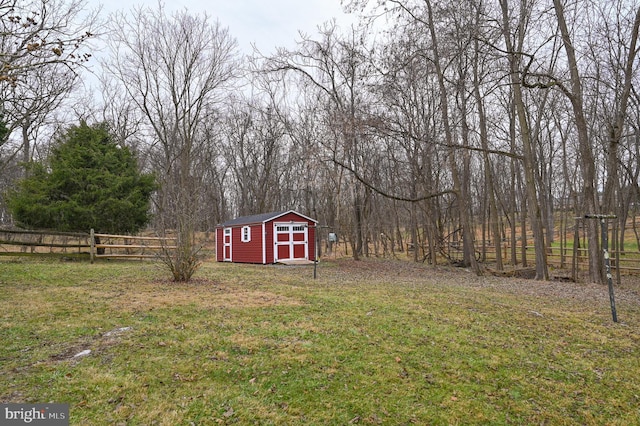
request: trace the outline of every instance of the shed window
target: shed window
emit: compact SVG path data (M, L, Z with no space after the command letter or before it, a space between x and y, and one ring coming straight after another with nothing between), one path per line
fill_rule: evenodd
M242 234L241 241L244 242L250 242L251 240L251 227L249 226L244 226L242 229Z
M293 226L293 232L304 232L305 228L305 226Z

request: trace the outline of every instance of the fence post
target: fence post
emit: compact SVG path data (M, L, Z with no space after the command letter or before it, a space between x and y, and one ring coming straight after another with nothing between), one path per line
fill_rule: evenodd
M94 229L91 229L90 232L90 263L93 264L94 262L95 238L94 239L95 232L94 234Z

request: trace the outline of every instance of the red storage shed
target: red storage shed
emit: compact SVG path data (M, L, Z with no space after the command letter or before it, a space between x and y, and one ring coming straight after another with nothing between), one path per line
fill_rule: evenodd
M216 257L219 262L229 262L267 264L282 262L302 260L315 261L315 234L317 221L294 211L290 211L268 213L237 218L221 224L216 227Z

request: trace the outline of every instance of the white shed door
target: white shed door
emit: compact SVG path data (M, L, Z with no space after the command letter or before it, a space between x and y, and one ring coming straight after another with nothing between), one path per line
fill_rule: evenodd
M232 228L224 228L223 233L223 261L232 261Z
M301 259L308 260L308 228L306 223L274 223L274 253L275 261L284 260Z

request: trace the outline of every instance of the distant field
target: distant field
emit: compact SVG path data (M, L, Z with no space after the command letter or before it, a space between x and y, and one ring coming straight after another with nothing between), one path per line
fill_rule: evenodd
M205 263L191 284L173 284L161 268L150 262L74 262L0 256L0 402L60 402L70 404L72 425L215 425L219 424L302 425L394 424L467 425L479 424L636 425L640 416L640 282L628 277L616 291L620 324L612 323L606 286L479 277L460 269L437 268L401 261L366 261L336 260L320 264L316 281L309 267L257 266ZM88 349L92 352L82 357L74 356Z

